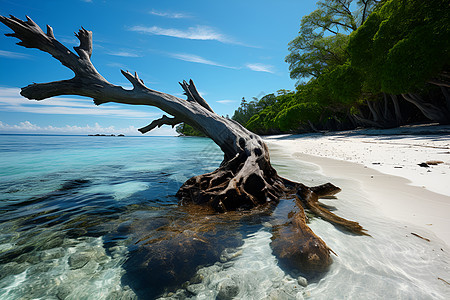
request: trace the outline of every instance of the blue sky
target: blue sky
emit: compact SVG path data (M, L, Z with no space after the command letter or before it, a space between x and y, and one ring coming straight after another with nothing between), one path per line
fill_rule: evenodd
M43 29L47 23L54 28L55 37L70 49L78 44L74 34L81 26L93 32L94 48L92 60L98 71L110 82L128 88L131 84L120 74L120 69L136 71L148 87L183 98L178 81L193 79L199 91L210 105L218 114L231 116L243 97L249 100L282 89L294 89L295 81L289 78L289 71L284 59L288 53L287 44L297 35L301 18L315 9L315 1L298 0L258 1L249 0L233 1L111 1L107 0L35 1L0 0L0 15L11 15L24 19L27 14ZM17 39L4 36L10 29L0 23L0 133L16 132L27 133L113 133L138 134L135 129L145 126L163 113L155 108L109 104L96 107L90 99L73 96L58 97L38 102L25 99L19 95L20 88L34 82L45 82L72 78L72 73L49 55L34 49L28 49L15 45ZM172 134L169 127L152 132L154 134Z

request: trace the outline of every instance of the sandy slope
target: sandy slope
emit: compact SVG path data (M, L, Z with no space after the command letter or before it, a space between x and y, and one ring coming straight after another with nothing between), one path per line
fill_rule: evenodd
M359 181L370 196L370 200L377 204L383 213L388 217L414 224L430 230L450 246L450 126L409 126L397 129L385 130L360 130L329 134L287 135L266 137L269 147L276 146L288 152L298 159L319 165L326 176L349 178ZM441 163L427 167L418 165L432 161L441 161Z

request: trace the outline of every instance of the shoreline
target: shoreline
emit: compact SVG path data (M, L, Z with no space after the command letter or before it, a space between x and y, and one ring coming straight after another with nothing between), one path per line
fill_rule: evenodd
M436 150L440 151L444 149L436 148L431 144L440 143L438 147L450 140L445 134L443 139L433 139L428 136L415 136L401 137L403 146L393 142L385 143L383 139L392 137L384 135L369 136L370 144L367 144L367 137L345 135L345 139L338 139L343 135L338 133L330 135L287 135L264 138L270 148L272 146L296 159L318 166L323 174L328 177L347 179L359 182L368 199L374 204L385 217L416 226L433 233L450 248L450 191L450 187L447 183L450 155L443 154L438 157L446 160L442 164L432 167L431 172L419 173L423 168L415 164L416 161L429 156L436 157ZM367 145L375 145L375 155L380 164L372 165L371 161L375 156L368 154ZM402 157L402 168L392 168L392 161L398 156ZM420 151L409 143L412 138L415 144L421 143ZM338 142L334 146L326 147L335 142ZM347 155L353 155L353 162Z

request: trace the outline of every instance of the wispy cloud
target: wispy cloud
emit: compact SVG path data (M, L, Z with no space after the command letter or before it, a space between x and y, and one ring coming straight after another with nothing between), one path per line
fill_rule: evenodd
M110 55L124 57L142 57L142 55L140 55L134 52L130 51L119 51L115 52L109 52L108 54Z
M215 102L217 102L223 104L229 104L237 102L236 100L219 100Z
M157 16L168 18L177 19L187 18L191 18L191 15L185 13L173 12L166 12L153 10L149 12L151 13L150 14Z
M197 63L215 66L233 69L238 69L235 67L229 66L218 63L204 58L196 55L191 54L173 53L168 54L173 58L189 62Z
M269 65L267 65L259 63L250 63L246 64L246 67L253 71L262 72L273 73L271 74L275 73L273 66Z
M105 64L110 67L119 68L123 70L127 70L131 69L129 68L125 65L120 63L114 62L110 62Z
M3 50L0 50L0 55L1 57L5 57L15 59L29 59L30 57L29 55L16 52L12 52Z
M80 43L78 39L74 38L75 37L67 36L57 35L57 39L61 42L66 45L76 46ZM96 49L98 46L97 41L96 40L94 45Z
M238 44L236 42L222 34L216 31L212 28L207 26L201 26L199 25L194 27L189 27L188 29L184 30L173 28L164 28L156 26L149 27L141 26L132 26L129 30L141 33L173 37L186 39L197 40L215 40L224 43Z
M48 99L43 101L30 101L19 95L20 89L16 88L6 88L0 87L0 110L5 111L45 114L79 115L105 116L127 118L153 118L160 115L157 113L151 113L125 108L119 105L113 104L109 104L101 105L104 107L96 107L93 103L86 99L67 98L61 97Z
M15 133L36 133L59 134L114 134L137 135L142 135L133 125L126 128L117 128L114 126L103 126L96 122L93 126L87 125L83 126L75 125L67 125L60 127L48 125L49 126L39 126L28 121L19 122L18 124L11 125L0 121L0 132ZM176 132L171 128L162 127L151 131L150 135L176 135Z

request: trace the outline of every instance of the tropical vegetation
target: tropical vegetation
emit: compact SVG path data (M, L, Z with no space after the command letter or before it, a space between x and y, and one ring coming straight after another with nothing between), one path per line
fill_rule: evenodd
M258 134L271 134L285 132L296 132L351 129L359 126L385 128L416 122L434 122L444 124L450 124L450 3L446 0L387 0L383 1L367 0L318 0L316 10L302 18L298 36L288 44L289 55L284 59L289 65L290 77L298 81L294 91L281 90L247 102L244 98L232 118Z

